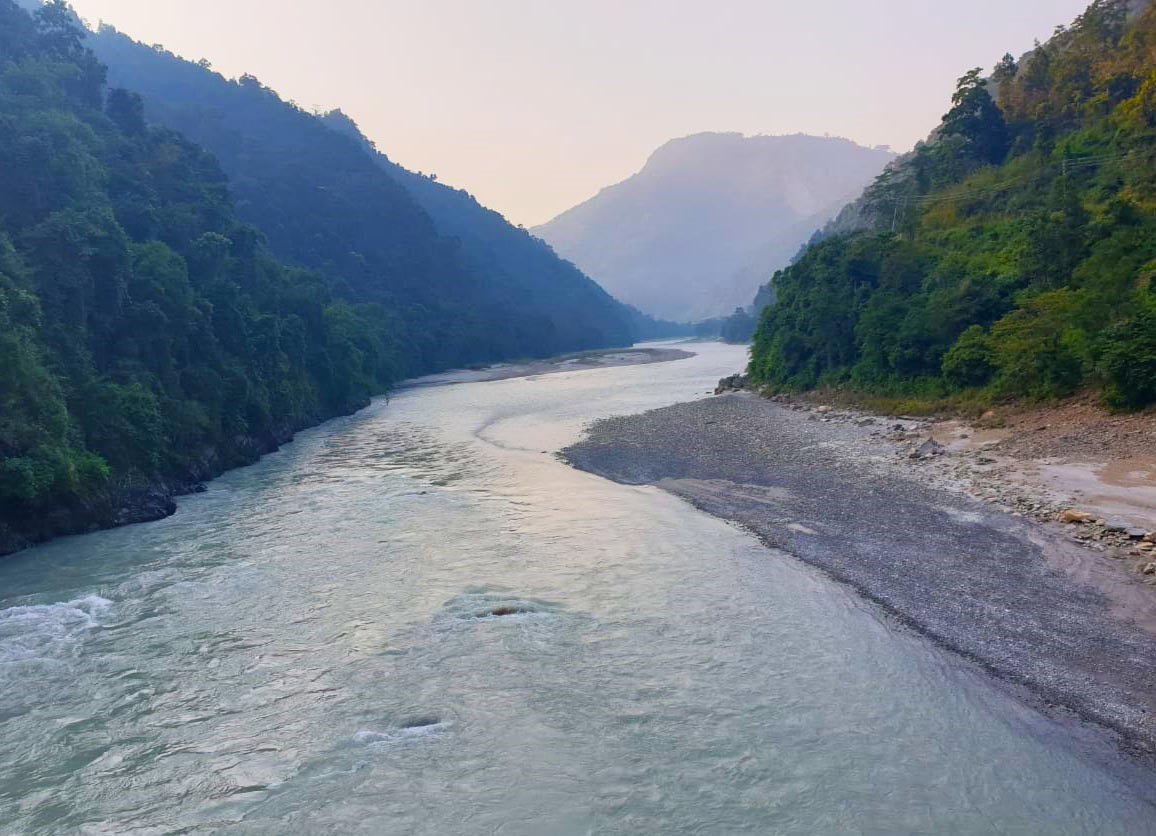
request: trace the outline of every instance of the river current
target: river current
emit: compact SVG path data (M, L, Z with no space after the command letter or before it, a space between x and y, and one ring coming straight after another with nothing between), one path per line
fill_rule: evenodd
M572 469L554 457L592 418L640 411L698 397L743 364L743 348L701 343L691 359L491 381L415 386L307 433L256 465L218 478L165 521L57 541L0 562L0 833L654 834L1156 833L1156 809L1073 744L1063 730L819 573L655 488L621 486Z

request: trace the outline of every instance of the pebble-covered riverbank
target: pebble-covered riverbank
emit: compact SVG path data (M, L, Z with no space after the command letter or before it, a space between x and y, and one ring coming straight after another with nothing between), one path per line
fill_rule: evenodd
M832 442L872 464L876 470L920 481L985 502L1009 514L1045 524L1063 523L1065 535L1079 545L1120 561L1117 567L1150 586L1156 586L1156 521L1144 506L1121 508L1102 496L1088 496L1062 479L1047 483L1039 473L1058 458L1028 459L1021 451L1023 439L1015 433L960 421L884 417L802 401L783 396L771 400L791 411L805 413L807 420L825 425L849 424L866 431L870 442L891 443L890 455L863 451L860 436L832 438ZM1100 484L1097 493L1108 491L1111 487ZM1083 467L1084 471L1099 469L1094 464Z
M926 428L913 419L880 426L879 419L782 404L740 393L595 423L584 440L562 453L573 466L628 484L657 484L706 511L749 527L770 545L788 552L857 589L903 622L1030 693L1042 706L1065 710L1114 732L1123 747L1150 761L1156 749L1156 598L1139 578L1108 570L1109 557L1077 547L1058 525L1049 529L1035 520L1054 517L1058 509L1045 506L1021 511L1013 504L1000 508L942 484L949 474L932 477L922 463L949 460L919 439Z

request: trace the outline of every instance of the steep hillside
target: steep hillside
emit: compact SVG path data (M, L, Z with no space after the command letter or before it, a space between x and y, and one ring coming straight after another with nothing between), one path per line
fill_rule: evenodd
M1118 0L1096 0L1080 18L1018 61L1007 54L987 79L978 69L961 78L949 111L931 139L879 177L838 225L773 280L778 301L762 314L750 367L755 380L785 387L852 384L856 387L941 395L976 388L986 397L1062 397L1086 385L1102 388L1111 404L1136 407L1156 400L1156 162L1156 13L1150 5Z
M804 136L760 137L707 133L672 141L656 151L638 174L534 230L563 255L621 299L651 314L677 320L699 319L730 313L735 307L748 304L759 286L776 269L785 265L812 233L877 175L893 154L864 148L846 140Z
M398 321L380 306L339 300L318 274L287 267L270 257L257 230L236 220L225 177L215 159L177 133L146 126L140 97L105 85L106 70L85 47L65 5L49 5L32 17L9 0L0 0L0 555L53 535L161 516L172 509L172 492L272 449L298 428L356 409L398 377L403 367Z
M98 57L108 65L110 82L144 94L147 119L187 135L218 157L237 198L239 216L261 229L275 253L292 262L325 272L340 292L355 300L380 302L398 313L405 331L407 372L416 373L462 364L628 344L632 338L627 313L597 285L464 194L399 169L348 131L287 103L250 75L233 82L207 68L137 42L104 26L88 40Z
M546 242L511 224L500 214L482 205L470 193L439 182L435 178L410 171L393 162L365 137L351 118L338 109L321 118L330 128L356 140L376 163L411 195L430 217L441 235L461 242L464 255L473 269L480 274L496 278L507 284L530 302L547 293L550 298L541 300L544 306L575 310L606 309L606 327L630 327L631 312L614 301L606 291L589 279L571 263L560 258ZM635 337L647 337L646 326L639 326ZM579 333L571 333L567 337L578 342L585 337ZM562 323L582 327L580 321Z

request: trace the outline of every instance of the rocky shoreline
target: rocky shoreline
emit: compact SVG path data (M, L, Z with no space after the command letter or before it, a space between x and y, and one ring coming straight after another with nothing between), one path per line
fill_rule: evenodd
M1121 512L1098 497L1043 481L1032 465L1059 461L1058 457L1028 460L1014 443L1023 440L1002 425L1004 421L993 411L977 422L900 417L885 417L779 395L769 400L821 424L848 424L869 429L870 439L892 443L894 460L870 459L879 471L911 476L946 490L964 494L1007 513L1045 524L1062 523L1068 536L1078 544L1119 561L1119 567L1148 585L1156 586L1156 516L1139 507ZM1091 470L1104 468L1104 460L1085 465ZM723 387L727 380L720 383L721 391L739 391Z
M168 477L146 477L134 473L111 482L101 491L70 504L60 506L37 517L28 519L19 527L0 525L0 558L59 537L84 534L106 529L163 519L177 512L177 497L206 490L203 483L232 469L249 465L293 440L294 432L285 428L267 437L245 436L237 439L231 451L206 450L197 466L187 473Z
M627 484L654 484L680 496L700 509L745 526L771 546L791 554L852 587L903 623L987 670L1045 710L1108 731L1117 745L1151 766L1156 765L1156 597L1142 572L1123 572L1113 556L1116 542L1140 550L1129 529L1117 531L1111 521L1058 522L1065 508L1014 483L981 478L970 471L994 467L983 452L959 456L920 418L887 419L817 405L777 402L749 394L733 394L595 423L584 439L561 453L572 466ZM1103 545L1101 550L1088 549L1072 537L1077 532Z

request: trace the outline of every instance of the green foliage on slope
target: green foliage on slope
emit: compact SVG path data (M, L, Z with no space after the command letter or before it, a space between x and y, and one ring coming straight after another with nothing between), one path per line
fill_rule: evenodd
M1156 160L1156 11L1150 6L1130 16L1126 0L1096 0L1081 17L1018 62L1006 55L987 82L974 70L961 79L949 112L933 138L882 174L846 216L856 219L857 229L819 237L796 263L775 276L776 303L763 312L752 350L751 373L756 381L784 388L849 385L866 390L939 396L974 388L996 397L1059 398L1088 385L1101 388L1112 405L1135 408L1156 400Z
M112 82L143 94L148 118L199 143L219 159L238 202L238 215L267 235L271 251L287 261L323 272L338 295L356 302L378 302L396 313L406 373L412 375L465 365L630 344L632 333L627 311L588 277L558 258L548 247L459 191L397 166L373 149L349 119L338 112L322 118L299 109L249 75L232 82L205 66L140 43L104 26L87 41L108 68Z
M537 317L551 322L556 343L569 349L601 347L622 342L628 334L639 340L659 336L663 324L651 321L617 301L570 262L560 258L548 244L525 229L511 225L502 215L482 205L472 194L439 181L436 176L412 172L393 162L362 134L355 121L338 109L321 117L327 126L356 140L376 164L404 189L428 215L441 236L460 242L464 258L472 271L487 278L493 287L506 294L514 306L521 305Z
M395 379L402 365L395 318L380 305L339 300L319 274L285 266L269 256L260 233L236 220L224 176L214 159L176 133L146 127L141 101L134 93L105 87L105 69L82 44L82 35L64 4L50 4L32 16L8 0L0 0L0 534L23 531L33 538L107 520L86 510L130 482L201 477L246 460L301 426L356 408ZM52 517L74 517L57 526Z

